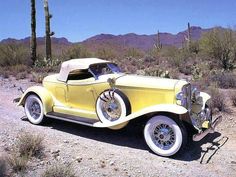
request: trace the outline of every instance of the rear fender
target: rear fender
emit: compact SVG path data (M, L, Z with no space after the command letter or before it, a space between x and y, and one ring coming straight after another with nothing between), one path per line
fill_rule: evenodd
M48 112L52 112L53 107L54 103L51 93L48 90L41 86L34 86L29 88L24 92L24 93L21 98L17 105L20 106L24 106L26 98L31 94L34 94L38 96L41 100L43 104L44 108L44 114L47 114Z

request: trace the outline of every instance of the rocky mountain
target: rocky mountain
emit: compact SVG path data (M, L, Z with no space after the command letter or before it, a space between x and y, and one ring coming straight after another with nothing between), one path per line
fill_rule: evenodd
M83 43L89 45L100 44L109 43L124 46L132 47L141 49L146 50L152 48L155 43L157 35L156 34L150 35L140 35L132 33L128 33L130 34L120 35L102 34L94 36L82 42ZM186 35L187 37L187 30L175 34L167 33L160 33L160 40L162 44L162 45L169 46L175 46L180 47L183 43L185 40ZM200 27L192 26L191 29L191 35L193 40L198 40L204 32L206 32L212 29L213 28L207 29L203 29Z
M87 39L81 42L75 43L76 44L82 44L90 48L95 49L99 46L111 45L115 47L122 47L120 48L127 47L138 48L142 50L147 50L151 48L152 48L155 43L157 35L156 34L148 35L141 35L133 33L127 33L129 34L120 35L104 34L100 34ZM185 40L186 35L187 37L187 30L175 34L167 33L166 32L160 33L160 40L163 46L174 46L178 47L182 46L182 45ZM195 26L191 26L191 35L193 40L198 40L204 32L214 29L214 28L203 29L203 28ZM53 37L52 40L52 44L56 46L69 46L73 44L74 43L70 42L65 38L57 38ZM29 45L30 41L29 37L22 39L19 40L11 38L5 39L0 42L1 43L9 43L13 42L22 43L28 45ZM38 39L37 37L38 45L44 45L44 37L39 37ZM220 28L222 27L218 27L216 28Z
M18 39L20 40L12 38L3 39L0 43L5 43L3 44L10 43L21 43L27 45L31 44L30 43L30 37L27 37L23 39ZM69 45L73 44L72 43L68 41L69 40L63 37L61 38L52 37L52 43L54 44L67 45L65 46ZM40 45L44 45L45 43L45 38L43 37L38 37L37 40L37 44Z

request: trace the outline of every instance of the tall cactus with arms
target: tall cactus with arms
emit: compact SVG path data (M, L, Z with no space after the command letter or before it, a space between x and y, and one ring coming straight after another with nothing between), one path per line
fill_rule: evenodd
M30 44L31 52L30 51L31 55L31 59L33 63L34 64L36 60L37 56L36 47L37 49L36 34L36 15L35 0L31 0L31 40Z
M52 17L53 16L49 13L48 0L44 0L44 4L45 20L45 31L46 35L45 38L46 54L46 58L47 60L51 60L52 59L51 48L51 36L54 35L54 32L51 32L50 29L50 20Z

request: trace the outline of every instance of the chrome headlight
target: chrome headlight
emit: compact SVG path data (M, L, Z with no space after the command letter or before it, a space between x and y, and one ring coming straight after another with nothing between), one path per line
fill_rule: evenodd
M185 85L182 87L181 93L180 91L176 96L177 102L178 100L181 101L181 105L185 107L187 109L191 109L191 85L189 84Z
M198 99L200 96L200 90L199 92L195 86L192 90L192 100L194 101L198 100Z
M196 104L202 104L203 102L202 98L200 94L200 91L197 90L197 88L193 88L192 91L192 102Z

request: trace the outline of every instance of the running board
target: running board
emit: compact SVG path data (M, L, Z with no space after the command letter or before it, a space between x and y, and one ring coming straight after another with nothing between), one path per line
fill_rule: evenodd
M88 126L92 126L93 128L93 124L99 122L101 122L95 119L92 119L86 118L70 115L60 113L50 112L46 114L46 118L47 117L51 118L65 121L75 123L84 125Z

